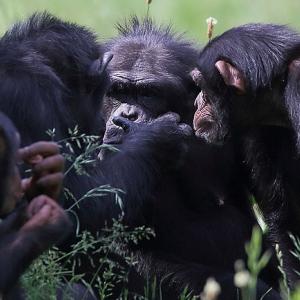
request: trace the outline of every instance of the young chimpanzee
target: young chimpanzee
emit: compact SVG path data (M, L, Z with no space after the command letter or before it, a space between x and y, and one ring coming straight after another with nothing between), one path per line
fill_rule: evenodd
M269 237L273 244L278 243L283 254L284 267L291 285L300 278L295 271L300 271L299 260L295 259L290 252L292 244L287 232L300 236L300 190L298 180L300 165L299 155L300 119L299 77L300 35L285 26L266 24L248 24L230 30L210 41L200 54L198 69L191 73L201 90L196 100L197 110L194 116L194 127L197 136L218 144L229 141L234 143L244 177L249 190L254 195L262 210L269 230Z
M63 209L56 203L62 183L64 161L56 144L48 142L39 142L18 150L19 146L19 134L9 119L0 112L0 172L1 176L0 191L0 216L2 220L0 227L0 292L2 296L16 298L22 297L16 285L19 277L36 257L51 246L60 241L69 233L71 226L69 219ZM21 181L17 165L21 160L32 168L32 176ZM24 196L25 200L21 200Z

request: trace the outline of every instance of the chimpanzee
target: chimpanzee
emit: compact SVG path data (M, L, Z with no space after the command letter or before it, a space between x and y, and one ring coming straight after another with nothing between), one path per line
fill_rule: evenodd
M266 24L249 24L231 29L210 41L202 51L198 63L198 69L192 72L193 77L200 87L201 91L196 100L197 111L194 116L194 127L197 136L210 142L220 144L230 141L235 144L235 150L247 185L250 191L255 197L262 211L269 230L269 237L273 244L278 244L283 254L284 267L291 285L300 278L293 270L300 270L299 260L294 258L290 251L293 247L287 232L300 236L300 204L299 200L300 194L299 184L297 180L300 168L299 153L299 89L299 74L300 35L287 27L278 25Z
M22 138L22 146L40 140L49 140L50 136L46 134L47 130L55 128L55 135L54 140L58 141L69 137L69 130L78 125L78 134L95 135L100 134L104 127L100 115L100 109L102 98L108 84L108 77L105 71L107 64L112 57L103 55L103 50L97 42L94 34L84 27L62 21L46 13L32 15L26 22L16 24L0 39L0 60L1 64L0 109L8 115L14 122L19 131ZM73 169L65 179L65 185L78 199L90 189L95 187L94 183L89 184L89 179L82 176L77 176ZM74 144L73 148L78 155L83 151ZM66 208L73 204L65 200L64 207ZM67 152L64 148L62 151Z
M139 246L138 251L140 258L138 269L141 274L163 279L163 292L166 299L175 299L186 284L199 295L208 276L214 276L222 285L223 293L220 299L234 299L237 293L232 281L233 265L236 258L244 258L244 244L249 239L253 222L243 200L245 196L243 188L238 186L238 180L233 176L235 163L232 161L230 145L221 148L207 145L201 141L197 141L191 137L188 124L178 124L181 119L191 125L192 105L197 90L191 81L190 73L196 64L197 50L180 36L174 35L169 28L157 27L148 18L142 22L134 17L131 22L119 27L120 35L107 43L106 48L113 56L108 68L111 81L111 85L104 100L103 111L104 117L107 122L103 142L114 145L122 151L115 153L101 153L101 170L107 165L112 165L112 178L114 185L126 191L124 202L125 220L130 225L147 225L155 228L156 238ZM120 171L125 175L120 183L115 181ZM258 292L266 291L262 282ZM280 299L274 292L270 299Z
M68 234L71 228L71 223L64 211L56 202L62 182L63 159L56 144L49 142L41 142L33 144L19 150L19 136L17 131L9 119L0 112L0 171L1 177L0 196L0 216L2 219L0 226L0 262L1 266L0 279L0 291L2 296L14 299L22 297L22 293L16 286L18 280L20 276L35 258L45 250L62 239ZM32 169L32 177L21 181L17 165L19 161L25 161ZM21 201L23 194L29 202Z

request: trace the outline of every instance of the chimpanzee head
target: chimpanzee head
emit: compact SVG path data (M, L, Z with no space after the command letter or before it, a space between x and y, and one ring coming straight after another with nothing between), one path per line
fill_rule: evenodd
M299 37L295 32L284 26L265 24L248 24L230 30L210 41L201 53L198 62L198 68L191 73L201 91L195 102L197 110L194 116L194 128L198 137L205 138L208 142L222 143L226 137L243 128L260 124L286 125L289 123L288 116L284 108L285 104L283 97L286 81L288 65L292 58L291 50L297 44L299 50Z
M149 19L140 21L135 17L123 26L119 25L119 36L109 41L106 46L108 52L114 56L108 67L111 85L104 100L103 111L107 126L104 142L120 142L123 130L116 124L118 117L125 117L132 121L143 122L156 118L160 115L170 111L178 113L184 122L192 124L193 103L196 93L196 88L190 76L191 70L195 67L197 59L197 52L190 42L186 41L183 37L172 32L170 27L158 27Z
M47 13L35 14L23 22L15 24L0 40L0 109L11 118L21 134L23 144L27 144L35 141L47 139L46 131L55 128L56 132L56 139L62 139L69 135L67 129L72 129L77 125L80 132L87 134L98 134L102 99L109 83L106 67L111 58L110 54L103 57L103 48L97 43L95 35L87 29L75 24L62 21Z
M19 147L20 141L19 135L16 129L12 123L4 114L0 113L0 175L1 179L0 184L0 216L7 214L15 208L16 204L21 197L22 192L21 185L21 180L17 165L18 160L17 155L17 151Z

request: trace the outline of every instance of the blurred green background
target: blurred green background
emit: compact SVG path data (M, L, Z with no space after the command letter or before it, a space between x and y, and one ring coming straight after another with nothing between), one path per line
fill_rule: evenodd
M273 22L290 25L296 29L300 30L300 0L213 0L209 1L205 0L153 0L150 9L150 15L156 20L161 23L172 23L174 28L182 32L186 32L187 36L192 38L197 41L206 42L206 20L210 15L219 20L214 34L222 33L225 29L248 22ZM123 20L133 14L141 16L146 15L147 7L145 0L0 0L0 30L2 34L12 23L25 17L35 11L47 10L60 17L66 20L74 21L92 28L99 34L100 39L110 37L115 34L115 23Z

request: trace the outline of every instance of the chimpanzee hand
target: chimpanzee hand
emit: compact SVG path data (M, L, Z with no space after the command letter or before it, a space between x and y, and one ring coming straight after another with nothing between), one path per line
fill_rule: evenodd
M31 166L32 170L32 177L22 180L22 187L28 199L31 199L39 195L43 194L57 200L59 196L61 189L63 180L64 160L63 156L59 152L59 147L56 143L50 142L38 142L28 146L20 149L19 152L20 159Z
M152 132L162 136L175 135L184 137L192 135L193 132L191 127L184 123L180 123L180 117L177 113L169 112L162 115L155 119L150 119L152 120L137 122L139 121L132 121L126 118L122 117L115 117L113 120L114 124L122 128L125 133L133 133L138 132L144 130L148 130Z
M131 151L137 155L141 153L145 156L145 154L155 159L160 165L177 166L181 163L184 156L187 150L189 137L192 137L193 133L192 129L188 124L180 123L180 118L178 114L169 112L155 119L141 122L132 121L123 117L118 117L113 120L114 124L122 128L124 137L121 145L120 146L123 151Z
M44 195L40 195L32 200L29 204L26 210L27 220L23 225L20 230L23 232L32 234L38 241L40 240L39 244L45 249L57 242L61 240L65 235L69 233L71 229L71 222L62 207L61 207L52 199Z

